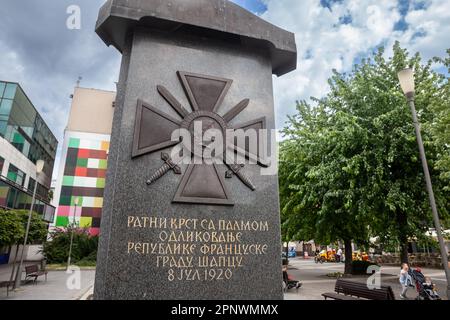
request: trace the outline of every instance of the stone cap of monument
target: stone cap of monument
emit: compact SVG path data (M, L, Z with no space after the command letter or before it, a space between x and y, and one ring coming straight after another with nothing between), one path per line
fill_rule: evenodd
M96 28L96 32L108 46L112 45L122 52L128 32L138 25L149 25L165 31L174 31L186 26L194 27L203 32L208 32L236 38L247 45L260 49L265 48L269 50L274 74L280 76L296 69L297 63L297 52L294 34L278 27L264 20L241 7L227 0L108 0L100 10Z

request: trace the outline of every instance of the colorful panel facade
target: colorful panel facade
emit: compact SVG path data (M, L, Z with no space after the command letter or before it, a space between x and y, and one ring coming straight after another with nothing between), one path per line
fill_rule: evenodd
M104 190L107 165L107 158L109 146L109 141L103 138L105 136L95 134L78 136L69 134L66 138L67 140L67 148L64 168L59 195L59 199L57 215L55 222L55 227L65 227L74 221L81 227L89 228L90 234L95 235L99 234L103 202L103 194Z

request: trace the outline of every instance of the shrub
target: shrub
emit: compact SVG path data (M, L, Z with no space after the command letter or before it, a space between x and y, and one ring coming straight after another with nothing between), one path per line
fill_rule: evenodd
M358 275L367 274L367 268L372 265L377 265L376 263L368 261L352 261L352 274L354 275Z
M87 263L90 265L95 265L98 242L98 236L90 236L86 229L78 228L74 228L73 241L71 257L71 263L77 264L82 260L82 264ZM47 260L47 263L54 264L58 264L67 262L69 251L72 228L68 227L67 229L56 229L50 233L51 240L45 243L42 250L43 254Z

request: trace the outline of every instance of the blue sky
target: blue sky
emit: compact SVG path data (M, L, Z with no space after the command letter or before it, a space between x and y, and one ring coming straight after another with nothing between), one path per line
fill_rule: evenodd
M289 114L295 113L295 101L304 99L308 100L311 96L320 97L327 93L328 88L327 81L333 69L343 72L350 71L355 63L368 56L380 45L386 45L386 56L390 56L393 43L397 40L412 53L419 52L426 59L436 56L444 56L450 45L450 0L233 0L239 5L259 15L264 19L295 34L298 48L298 69L280 78L274 77L274 96L278 129L282 129ZM0 9L0 29L7 32L0 32L0 79L14 81L20 83L59 140L61 146L71 101L69 97L79 76L84 77L80 86L114 91L120 65L120 54L113 49L105 46L94 31L98 10L105 0L23 0L19 1L3 0ZM65 25L68 16L66 10L71 5L77 5L81 8L82 26L80 30L68 30Z
M267 7L262 1L258 0L233 0L235 3L243 7L252 12L260 14L266 11L267 9Z

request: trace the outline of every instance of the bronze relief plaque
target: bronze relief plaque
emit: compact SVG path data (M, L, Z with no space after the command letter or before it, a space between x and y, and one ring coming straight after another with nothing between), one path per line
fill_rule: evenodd
M179 120L155 108L148 103L141 100L137 102L132 158L140 156L179 145L182 141L172 141L171 137L174 130L183 128L192 133L195 121L201 121L203 132L212 128L221 131L225 138L227 129L266 129L266 121L264 117L240 124L233 127L229 125L230 121L237 117L250 103L250 99L243 99L224 115L220 115L220 109L225 97L233 82L232 80L213 76L179 71L177 73L182 86L190 104L190 112L162 85L157 86L158 92L168 104L178 115ZM186 172L182 173L179 164L172 160L167 153L162 153L163 164L157 171L152 174L146 183L150 186L171 170L176 174L183 174L176 193L172 202L211 205L233 205L234 203L224 183L224 178L220 173L216 164L190 164L187 168ZM225 176L230 179L235 175L252 191L256 189L250 178L245 175L244 166L223 159L229 169ZM252 156L258 159L258 164L262 165L266 164L259 151L254 156L249 150L248 141L245 145L245 150L239 149L236 143L228 144L224 137L224 150L230 148L236 152L248 157ZM203 150L207 146L193 138L193 143L201 143L201 148L193 150ZM194 157L194 151L183 157Z

